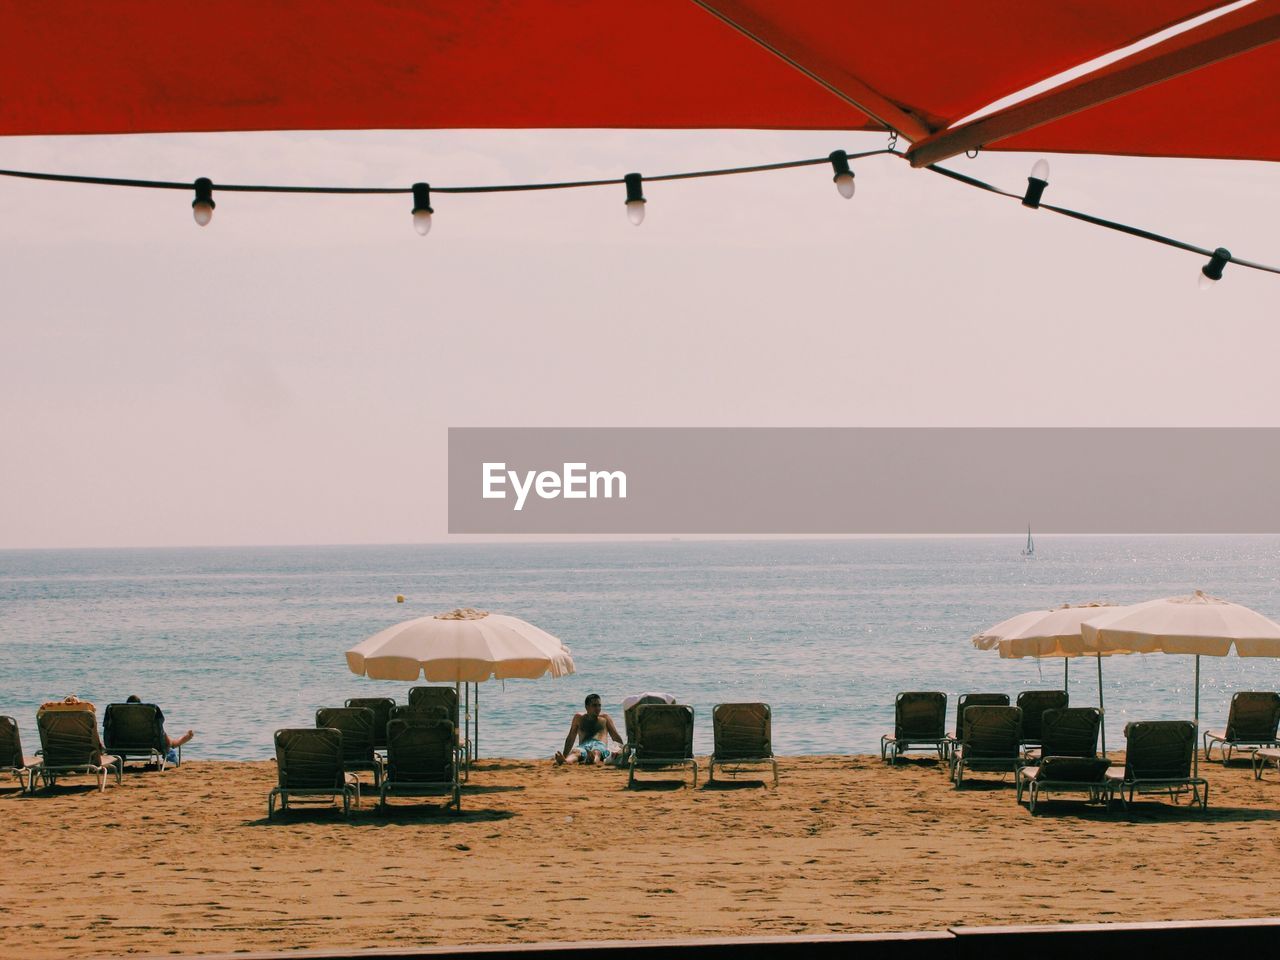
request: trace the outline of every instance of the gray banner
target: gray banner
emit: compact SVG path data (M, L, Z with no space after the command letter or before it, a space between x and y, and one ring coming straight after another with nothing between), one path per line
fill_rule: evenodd
M1004 533L1030 525L1045 533L1280 533L1280 428L1105 429L893 428L453 428L449 429L449 529L451 533L766 534Z

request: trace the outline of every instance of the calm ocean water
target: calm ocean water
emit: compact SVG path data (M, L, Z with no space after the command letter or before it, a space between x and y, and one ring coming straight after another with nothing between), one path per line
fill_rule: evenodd
M697 750L710 751L712 706L720 701L765 700L773 706L775 751L784 754L873 752L891 721L894 694L905 689L941 689L953 698L964 691L1061 687L1062 660L1006 660L971 647L970 635L1024 609L1099 599L1126 603L1203 589L1280 619L1280 537L1038 537L1036 559L1022 560L1022 538L942 539L109 550L0 552L0 713L16 716L28 753L39 745L33 716L40 702L73 693L103 705L134 692L165 707L171 733L193 726L198 734L189 757L258 760L273 755L273 729L312 723L315 709L358 695L389 695L404 703L410 684L373 681L347 672L344 650L398 620L466 605L520 616L563 638L574 654L579 673L568 678L481 684L480 749L484 756L548 757L562 742L573 712L588 692L599 691L615 716L622 696L648 689L666 690L695 707ZM1118 745L1127 720L1188 717L1192 714L1193 658L1154 655L1110 658L1104 665L1108 743ZM1231 658L1202 660L1201 717L1218 726L1233 691L1280 688L1280 661ZM1097 703L1096 664L1081 660L1071 665L1072 704Z

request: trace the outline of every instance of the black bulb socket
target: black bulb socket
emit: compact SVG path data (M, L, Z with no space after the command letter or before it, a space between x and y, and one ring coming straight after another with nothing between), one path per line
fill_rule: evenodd
M1022 201L1022 205L1029 208L1035 209L1039 208L1044 191L1049 183L1045 180L1034 177L1028 177L1028 185Z
M643 177L638 173L629 173L623 178L626 189L626 203L637 202L644 203L645 199L642 188Z
M216 204L212 197L213 184L209 178L201 177L194 181L195 198L192 203L193 208L201 203L206 204L212 209L216 208Z
M833 181L837 180L843 175L854 176L853 172L849 164L847 152L843 150L835 150L828 155L834 172Z
M1203 266L1201 271L1204 276L1214 281L1221 280L1225 266L1231 259L1231 252L1225 248L1219 247L1213 253L1208 263Z
M430 188L428 183L420 182L412 185L413 201L413 208L412 212L416 214L420 212L434 213L433 209L430 202Z

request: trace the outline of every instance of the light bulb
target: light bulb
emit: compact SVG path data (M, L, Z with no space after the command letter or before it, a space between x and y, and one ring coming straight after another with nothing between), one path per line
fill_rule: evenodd
M638 226L642 224L645 216L645 200L628 200L625 205L629 221L634 225Z
M846 199L851 199L854 195L856 186L854 177L852 173L838 175L833 179L840 195Z
M1049 178L1049 165L1046 159L1041 158L1035 162L1029 177L1040 180L1047 182Z
M1198 288L1201 290L1212 290L1216 285L1218 281L1214 278L1206 274L1203 270L1199 273L1198 282Z
M425 209L418 209L413 212L413 222L414 228L419 235L425 236L430 232L432 224L432 211Z
M216 205L212 197L213 185L209 178L201 177L194 181L195 196L192 203L193 217L197 225L202 227L207 225L211 219Z

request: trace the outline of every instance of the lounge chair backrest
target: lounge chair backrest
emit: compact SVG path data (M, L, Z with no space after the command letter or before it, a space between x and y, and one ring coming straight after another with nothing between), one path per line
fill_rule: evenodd
M963 737L963 721L967 707L978 705L987 706L1008 706L1010 702L1009 695L1000 693L969 693L960 695L957 705L956 721L954 729L957 740Z
M397 706L392 708L389 715L389 720L402 720L406 722L417 722L443 720L453 723L449 715L448 709L445 705L437 703L420 706Z
M1047 756L1040 761L1037 777L1043 782L1076 783L1102 783L1111 762L1106 757L1077 757Z
M390 711L396 705L394 699L385 697L371 697L369 698L351 698L346 700L344 706L349 707L363 707L371 709L374 714L374 748L379 749L386 749L386 726L390 718Z
M1273 692L1242 691L1233 694L1224 739L1231 741L1266 741L1275 739L1280 722L1280 694Z
M945 736L946 711L947 695L942 692L902 692L897 695L895 703L895 738L899 740L935 740Z
M713 755L717 761L723 760L728 761L763 758L772 756L771 736L771 711L769 705L764 703L729 703L716 705L713 712L713 732L714 744Z
M276 730L275 742L279 787L294 790L333 788L342 790L345 780L342 732L334 728L294 728Z
M113 703L106 706L103 717L103 742L108 752L115 750L130 752L142 752L155 749L164 754L169 749L164 730L162 714L156 704L130 703Z
M13 767L20 768L25 766L18 725L14 717L7 716L0 716L0 768Z
M1177 779L1190 777L1196 733L1195 725L1190 721L1147 721L1130 723L1126 727L1126 779Z
M638 729L636 719L638 709L643 706L652 705L668 705L667 701L659 696L648 695L642 697L635 703L624 710L624 733L628 744L635 744Z
M459 703L457 690L452 686L422 686L411 688L409 692L408 706L416 709L438 706L442 706L445 710L445 716L455 727L459 725Z
M1090 707L1067 708L1045 710L1042 716L1041 742L1041 755L1045 757L1094 757L1097 752L1102 716L1098 708ZM1024 726L1024 740L1027 738Z
M354 707L318 708L315 720L317 728L328 727L340 730L343 736L342 742L344 762L372 762L374 753L374 713L370 708Z
M1042 714L1049 709L1060 709L1068 707L1069 701L1068 692L1063 690L1029 690L1018 693L1016 703L1023 711L1023 740L1039 741L1042 737Z
M1016 758L1020 755L1021 739L1021 709L1015 706L985 705L967 706L964 716L965 733L961 742L965 757L971 759L993 759Z
M660 703L656 704L637 705L635 750L637 759L643 761L671 759L676 760L685 760L693 758L693 735L694 713L689 705Z
M37 725L41 741L44 764L49 767L62 767L92 765L98 765L104 750L97 728L96 714L88 710L42 710L37 713Z
M447 720L432 717L412 721L396 718L389 721L386 778L395 783L437 783L451 781L454 776L456 737L454 725Z

